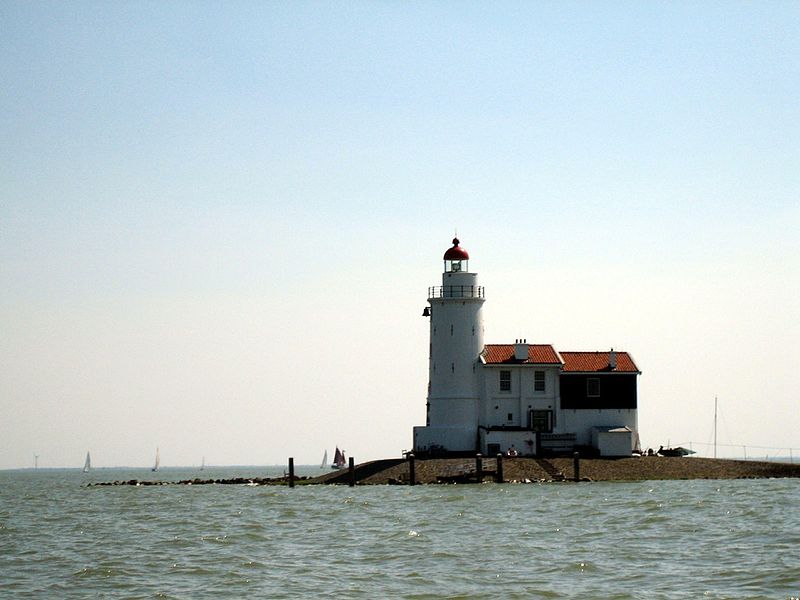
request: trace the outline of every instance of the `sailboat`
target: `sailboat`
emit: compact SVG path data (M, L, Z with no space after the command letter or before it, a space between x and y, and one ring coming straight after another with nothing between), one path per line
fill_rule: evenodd
M151 471L156 472L159 470L160 458L159 452L159 448L157 447L154 466L151 470Z
M203 455L201 463L200 470L203 471L205 467L205 458Z
M83 472L86 473L90 471L91 469L91 459L89 451L87 451L85 462L83 468Z
M333 461L331 465L331 469L341 469L345 467L346 461L345 455L344 451L340 450L337 445Z
M323 458L321 463L320 468L323 469L326 467L328 459L328 457L327 448L324 452Z

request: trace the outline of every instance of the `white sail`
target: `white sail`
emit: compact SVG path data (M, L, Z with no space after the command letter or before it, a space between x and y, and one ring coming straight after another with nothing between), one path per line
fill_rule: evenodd
M160 462L160 457L159 448L157 447L154 466L153 465L152 471L154 472L158 471Z
M85 462L83 469L83 473L89 472L91 469L91 459L89 451L87 451Z
M327 466L328 457L327 448L324 452L324 453L320 468L325 468L326 464Z
M203 455L200 468L201 471L204 470L205 464L205 458Z

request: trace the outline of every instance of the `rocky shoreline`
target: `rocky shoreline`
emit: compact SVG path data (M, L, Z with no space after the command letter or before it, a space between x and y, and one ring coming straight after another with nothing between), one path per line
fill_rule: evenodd
M725 479L789 478L800 477L800 464L745 460L649 456L615 459L581 459L579 465L579 481L634 481L657 480ZM482 458L482 471L479 478L475 458L439 458L415 461L415 480L417 484L473 483L497 481L497 460L493 458ZM541 458L505 457L502 461L503 483L518 483L575 481L574 460L570 457ZM401 459L386 459L356 465L353 479L357 485L409 485L409 462ZM91 483L87 487L110 486L211 485L289 485L289 477L273 478L196 479L176 481L131 480ZM345 469L314 477L295 476L295 485L350 484L350 471Z
M617 481L780 478L800 477L800 464L691 457L644 456L618 459L580 459L578 478L582 481ZM575 481L573 457L540 458L505 457L502 462L503 482L513 483ZM454 483L476 483L478 479L475 458L442 458L415 461L415 479L418 484ZM356 480L359 485L409 484L409 464L404 460L363 478L359 477L356 469ZM496 481L497 460L485 457L482 461L482 482ZM347 471L309 479L308 484L348 483Z

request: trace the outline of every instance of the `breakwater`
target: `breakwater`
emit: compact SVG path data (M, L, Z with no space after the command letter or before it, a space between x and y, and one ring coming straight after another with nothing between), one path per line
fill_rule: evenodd
M692 457L688 458L654 456L613 459L581 459L577 463L574 457L538 458L519 457L489 458L442 458L410 461L399 458L365 462L348 469L330 472L317 477L284 475L279 477L243 477L204 479L199 478L168 481L129 479L86 484L92 486L226 485L278 486L347 484L352 485L396 485L494 482L521 483L572 481L639 481L654 480L800 478L800 464Z

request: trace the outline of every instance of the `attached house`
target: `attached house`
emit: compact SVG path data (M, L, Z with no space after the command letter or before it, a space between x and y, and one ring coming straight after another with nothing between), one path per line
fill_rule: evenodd
M590 447L605 455L629 455L636 446L636 384L639 371L628 352L558 352L550 345L528 344L521 340L513 344L487 344L479 357L484 386L483 418L479 426L481 433L481 449L489 455L514 449L524 456L570 451L577 447ZM629 437L627 449L619 440ZM611 431L614 435L602 434L597 438L600 431Z

